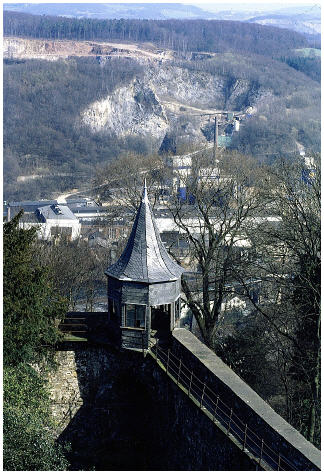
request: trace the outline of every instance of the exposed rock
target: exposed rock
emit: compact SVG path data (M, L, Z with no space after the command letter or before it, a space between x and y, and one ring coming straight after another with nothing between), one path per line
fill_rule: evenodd
M173 135L167 133L164 138L160 147L159 152L161 154L167 154L169 153L176 154L176 138L174 134L171 134Z
M175 66L170 63L151 63L146 66L144 74L126 86L118 89L104 99L90 104L81 114L81 123L88 125L93 132L104 131L122 136L138 135L144 138L150 138L152 145L158 150L166 136L174 135L178 144L190 143L205 144L211 138L202 131L209 127L210 115L223 109L237 111L244 110L249 106L272 99L271 91L259 87L247 80L226 81L223 77L219 77L205 72L193 71Z
M152 139L160 144L169 126L168 120L164 112L162 105L156 96L152 88L145 84L135 79L129 86L122 87L116 90L104 100L94 102L85 110L81 113L81 122L89 126L93 132L97 132L105 130L117 134L118 136L137 135Z
M4 58L42 59L51 60L57 60L60 58L67 58L70 56L91 56L114 57L128 57L136 59L140 61L153 61L161 62L169 60L173 58L173 52L169 50L159 50L151 45L125 44L87 41L61 40L28 39L17 37L4 37L3 42L3 54Z
M167 132L171 131L182 142L206 142L200 130L202 121L204 124L208 118L199 115L205 112L205 106L211 109L216 106L220 108L223 104L223 81L208 74L192 72L176 67L164 67L160 65L151 66L147 70L144 76L135 80L131 83L116 90L104 99L90 104L81 114L81 123L88 125L92 132L106 131L115 133L119 136L136 135L148 138L159 148Z
M146 73L151 77L159 97L163 101L177 101L184 105L195 106L204 109L222 109L224 105L224 81L223 79L204 72L190 71L188 69L167 65L163 65L154 69L154 75L151 70Z
M123 137L139 136L150 143L152 150L158 151L166 136L176 136L176 145L191 143L204 145L212 139L212 134L205 133L210 127L210 116L221 110L241 111L249 108L255 112L262 106L273 99L272 91L259 87L257 83L242 79L237 80L177 66L174 61L175 53L170 50L159 50L152 45L138 44L120 44L103 42L29 39L6 37L4 41L4 57L8 59L24 60L33 58L55 60L64 58L67 62L70 56L88 56L96 57L100 63L104 63L115 57L126 57L145 65L144 72L129 83L117 89L105 98L89 104L76 119L76 125L86 125L92 133L102 132ZM200 61L213 55L202 53L193 53L196 60Z

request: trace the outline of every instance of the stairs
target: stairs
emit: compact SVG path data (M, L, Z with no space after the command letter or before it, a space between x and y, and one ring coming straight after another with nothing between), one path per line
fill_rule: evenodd
M73 315L71 316L66 316L64 320L59 324L59 328L64 335L64 340L71 341L81 340L86 341L88 340L88 325L85 317L78 317Z

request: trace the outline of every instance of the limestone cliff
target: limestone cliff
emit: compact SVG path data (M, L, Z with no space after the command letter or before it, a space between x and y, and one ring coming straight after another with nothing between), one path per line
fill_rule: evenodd
M104 131L115 133L119 136L136 135L150 139L152 144L159 148L167 132L177 135L177 143L194 142L203 144L207 142L203 131L211 120L209 115L221 110L241 111L252 105L255 107L261 101L272 96L271 91L252 87L250 81L238 80L229 88L226 78L199 71L193 71L176 66L172 63L157 64L149 63L145 69L145 73L129 84L118 89L104 99L91 104L81 113L80 122L88 126L92 132Z
M121 137L129 135L138 135L156 142L161 142L165 134L169 127L169 123L163 107L155 94L154 89L148 84L143 84L139 80L135 80L127 86L117 89L113 93L103 100L94 102L85 110L81 113L81 122L87 125L93 132L106 131L112 132Z
M131 82L116 89L105 97L87 105L75 119L75 126L88 126L90 133L102 133L115 134L119 137L130 137L135 136L143 138L150 144L153 151L158 150L166 134L176 135L178 144L185 143L206 144L206 130L212 126L210 116L220 110L243 111L252 106L255 113L260 102L272 99L272 91L263 89L247 80L230 78L178 65L175 51L158 49L151 44L124 44L103 42L29 39L6 37L4 41L4 58L21 60L32 59L60 60L69 61L69 57L95 57L100 64L106 64L112 58L130 58L145 66L143 74L138 74ZM189 62L200 61L191 56ZM220 134L225 130L220 123Z
M90 56L99 57L128 57L135 58L140 61L155 61L162 62L173 58L173 52L169 50L159 50L152 45L124 44L112 42L90 41L58 40L29 39L17 37L3 37L3 58L35 59L56 60L60 58L67 58L71 56L80 57Z

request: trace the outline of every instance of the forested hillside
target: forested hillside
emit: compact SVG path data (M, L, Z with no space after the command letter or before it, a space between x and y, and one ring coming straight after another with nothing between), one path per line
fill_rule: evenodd
M67 62L52 62L32 60L16 62L8 61L4 66L4 159L5 195L15 199L26 199L35 196L44 198L53 190L61 191L79 185L85 177L90 181L96 165L131 150L147 152L145 144L135 137L120 139L110 134L90 134L86 127L75 127L75 121L81 109L92 101L102 98L119 86L128 82L137 73L141 73L142 67L135 62L116 59L101 68L96 59L80 58ZM47 178L21 183L18 192L16 179L20 175L29 175L34 174L51 175Z
M259 54L271 56L283 53L290 49L306 47L308 43L303 36L292 31L254 24L228 21L204 20L97 20L42 16L4 11L4 35L57 39L95 40L116 40L142 42L153 42L160 47L173 49L179 51L207 51L216 52L235 51Z
M258 104L258 114L252 116L245 121L239 133L234 136L231 146L243 153L253 155L260 158L265 157L272 159L296 151L296 142L301 143L310 150L316 152L320 152L320 110L319 106L320 88L317 83L308 79L302 74L280 62L257 55L245 55L243 62L240 54L219 54L215 58L197 62L183 61L180 66L193 70L207 71L219 77L227 77L227 95L239 81L250 81L251 88L270 92ZM242 95L237 98L236 106L241 109L250 105L248 96Z
M307 48L302 49L297 49L292 51L288 54L280 59L285 62L291 67L306 74L312 79L318 82L322 81L321 80L321 52L319 49Z
M90 186L97 167L130 151L142 154L157 152L164 138L171 134L188 146L192 144L206 146L206 140L212 140L207 117L203 120L199 115L211 109L244 110L252 106L254 113L243 120L239 132L233 135L231 146L260 160L272 160L279 156L288 156L297 152L300 146L313 153L320 150L320 57L317 50L306 48L306 41L301 35L287 30L229 21L210 21L96 20L26 15L14 12L4 12L4 35L16 35L17 41L13 37L4 59L4 199L16 200L51 197L85 183ZM41 59L32 59L31 49L37 50L36 40L27 38L49 38L41 41ZM55 56L57 45L67 49L65 57ZM25 52L16 55L23 41ZM87 47L78 49L82 43Z
M196 6L192 5L177 3L171 3L167 4L163 3L146 4L142 3L112 3L68 3L60 4L56 3L36 4L11 4L5 3L4 10L16 11L38 15L49 15L82 18L89 18L106 19L110 18L151 19L186 18L217 18L215 14L206 11Z

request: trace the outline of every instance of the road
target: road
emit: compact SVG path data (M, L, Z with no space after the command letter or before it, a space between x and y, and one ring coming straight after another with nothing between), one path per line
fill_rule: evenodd
M92 194L93 191L98 188L106 186L106 182L104 184L90 188L84 190L74 189L70 191L61 194L57 197L54 199L56 199L58 203L66 203L66 199L75 196L88 193ZM182 157L185 158L196 155L197 154L204 150L209 149L213 147L213 144L208 143L201 149L200 150L185 154L181 155L175 155L174 158L178 158Z

